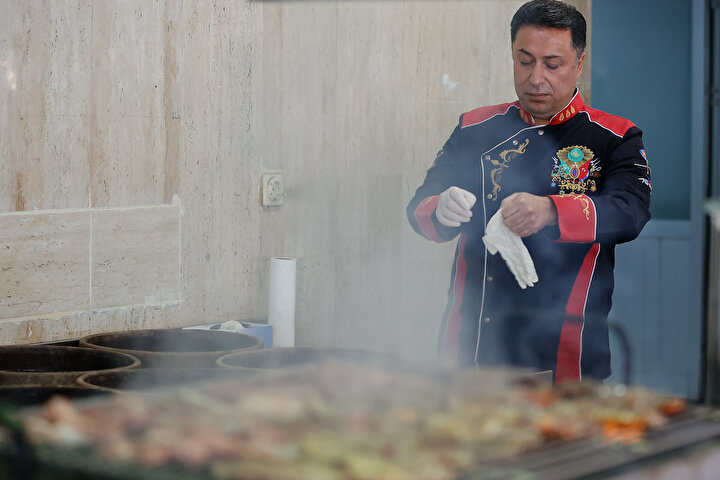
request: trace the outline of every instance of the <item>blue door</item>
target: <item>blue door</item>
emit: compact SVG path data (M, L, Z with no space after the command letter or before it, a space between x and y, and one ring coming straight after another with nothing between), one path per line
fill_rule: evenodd
M695 399L703 397L705 301L705 214L702 207L707 195L708 156L706 147L708 127L705 76L707 6L703 0L603 0L592 3L592 107L628 118L641 128L653 178L652 219L637 240L617 247L613 304L610 314L613 374L611 380L624 381L628 371L633 382Z

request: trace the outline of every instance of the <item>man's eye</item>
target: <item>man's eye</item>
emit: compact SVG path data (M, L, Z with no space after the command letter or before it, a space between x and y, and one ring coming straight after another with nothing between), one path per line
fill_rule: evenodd
M532 62L530 61L520 61L520 64L524 66L528 66L531 65Z
M559 66L560 65L556 65L548 64L546 65L548 69L553 70L557 69Z

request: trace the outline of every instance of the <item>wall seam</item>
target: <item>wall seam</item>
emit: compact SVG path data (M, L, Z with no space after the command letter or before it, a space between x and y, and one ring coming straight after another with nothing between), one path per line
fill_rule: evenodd
M179 307L181 302L180 300L170 300L159 302L151 302L139 304L119 305L75 310L17 317L3 318L0 323L4 324L16 322L39 321L59 320L59 319L87 314L99 314L107 312L128 311L139 309L147 310L150 309L161 309Z
M93 239L92 186L93 170L94 134L94 130L93 126L94 122L93 108L94 102L93 96L94 88L94 69L93 65L94 39L94 3L91 3L90 30L90 46L89 50L90 60L90 78L89 123L90 127L89 138L89 151L88 160L89 164L88 173L88 181L87 185L88 191L89 238L88 251L88 304L92 309L93 303Z

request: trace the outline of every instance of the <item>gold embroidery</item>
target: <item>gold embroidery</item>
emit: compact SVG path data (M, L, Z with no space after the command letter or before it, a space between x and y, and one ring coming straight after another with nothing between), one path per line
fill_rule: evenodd
M575 183L573 180L557 176L553 176L551 180L557 184L561 191L580 192L578 193L584 194L588 190L594 193L597 189L596 181L592 179L587 180L583 182Z
M564 119L564 114L565 116L564 112L560 114L559 121L563 121Z
M491 194L487 194L489 199L495 201L497 200L497 196L501 188L499 182L501 178L502 170L507 167L510 161L518 155L525 153L525 149L529 143L529 139L527 139L515 149L504 150L499 155L501 161L490 159L489 162L497 168L492 169L490 173L490 178L493 185L493 189Z
M571 113L574 114L576 113L576 111L572 105L570 108Z
M581 164L591 160L594 158L594 152L587 147L578 145L574 145L558 150L557 155L564 163L571 167L574 164ZM572 158L570 157L572 152Z
M583 205L583 212L587 221L590 221L590 200L587 196L578 194L566 194L568 195L561 194L560 197L568 196L576 200L580 201Z

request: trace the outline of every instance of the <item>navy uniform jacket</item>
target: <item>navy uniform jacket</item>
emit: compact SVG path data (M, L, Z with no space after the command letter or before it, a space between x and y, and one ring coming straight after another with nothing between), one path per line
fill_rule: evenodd
M407 207L409 222L418 233L437 242L449 241L459 235L452 272L449 299L440 330L439 351L463 365L512 365L554 371L555 381L578 380L585 376L603 379L611 374L607 321L613 289L614 245L636 238L649 219L651 181L640 129L628 120L586 107L577 92L568 106L554 116L548 125L535 125L532 117L516 102L480 108L464 114ZM488 220L496 213L503 199L516 191L551 197L557 209L558 223L523 239L534 262L539 280L533 288L521 289L500 255L487 254L482 240ZM477 198L471 221L456 228L440 225L434 212L441 192L454 185L474 193Z

